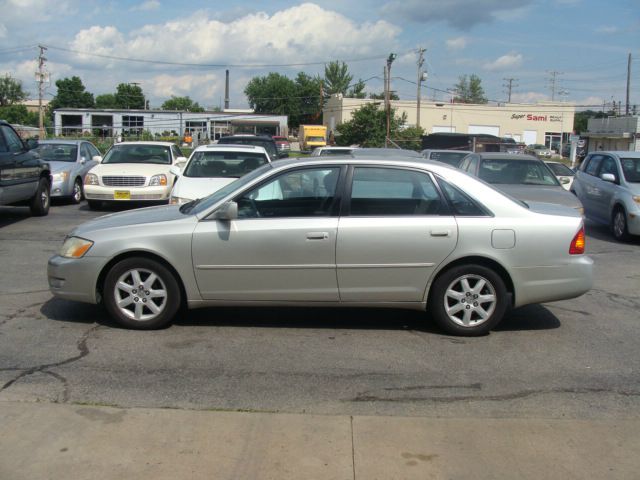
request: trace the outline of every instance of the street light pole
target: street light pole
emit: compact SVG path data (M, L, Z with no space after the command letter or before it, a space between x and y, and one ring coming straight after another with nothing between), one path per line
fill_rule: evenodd
M385 94L386 118L386 128L385 147L388 147L389 142L390 138L390 87L391 83L390 79L391 75L391 66L397 55L391 52L387 60L385 72L386 73Z

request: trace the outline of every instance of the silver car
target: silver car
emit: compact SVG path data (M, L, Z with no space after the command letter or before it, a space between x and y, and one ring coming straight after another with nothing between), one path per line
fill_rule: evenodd
M82 140L62 140L42 140L38 142L37 153L50 164L52 176L51 197L64 197L77 204L84 198L83 185L83 179L87 172L101 161L102 157L98 149L90 142Z
M640 152L618 151L597 151L589 154L581 164L579 169L576 173L571 189L583 203L586 217L601 224L609 225L615 238L620 241L628 240L631 235L640 235Z
M526 202L545 202L564 206L575 210L582 215L584 212L583 205L577 197L564 189L551 169L541 160L531 155L499 153L475 153L467 156L460 163L459 168L491 184L496 188L517 199Z
M462 159L467 155L474 152L466 150L445 150L425 149L427 150L422 150L421 154L427 159L442 162L454 167L457 167Z
M65 240L58 254L48 260L48 282L53 295L66 299L103 305L115 320L128 328L153 329L169 324L182 304L192 308L216 306L270 306L274 305L380 307L404 308L426 311L446 332L458 335L481 335L496 326L510 307L577 297L590 290L592 283L592 260L584 254L585 244L583 218L573 211L547 204L524 205L457 169L426 160L341 158L284 160L264 165L205 198L182 204L147 208L104 216L78 226Z

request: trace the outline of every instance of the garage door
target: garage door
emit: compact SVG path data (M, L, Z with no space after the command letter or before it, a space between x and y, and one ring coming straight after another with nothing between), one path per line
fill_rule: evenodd
M449 126L435 126L435 124L432 128L431 133L455 133L455 127Z
M468 130L468 134L488 134L496 136L500 136L500 126L476 125L469 125Z
M523 133L523 141L526 145L530 145L538 143L537 142L537 131L533 130L525 130Z

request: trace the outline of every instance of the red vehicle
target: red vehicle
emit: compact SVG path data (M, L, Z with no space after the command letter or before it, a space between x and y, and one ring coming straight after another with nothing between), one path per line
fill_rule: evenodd
M279 152L286 152L290 151L290 143L287 137L281 136L272 136L272 137L275 142Z

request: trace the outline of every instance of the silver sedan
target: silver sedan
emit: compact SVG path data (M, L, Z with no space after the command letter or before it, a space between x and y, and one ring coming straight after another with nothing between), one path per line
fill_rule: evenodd
M66 238L59 253L48 260L48 281L53 294L64 299L103 304L114 319L128 328L151 329L169 325L182 303L191 308L217 306L263 306L267 305L385 307L423 310L449 334L480 336L496 326L510 307L577 297L590 290L592 283L592 261L586 254L583 218L572 209L541 203L521 204L471 176L437 162L333 157L320 160L284 160L265 165L204 198L177 206L160 206L108 215L80 225Z

